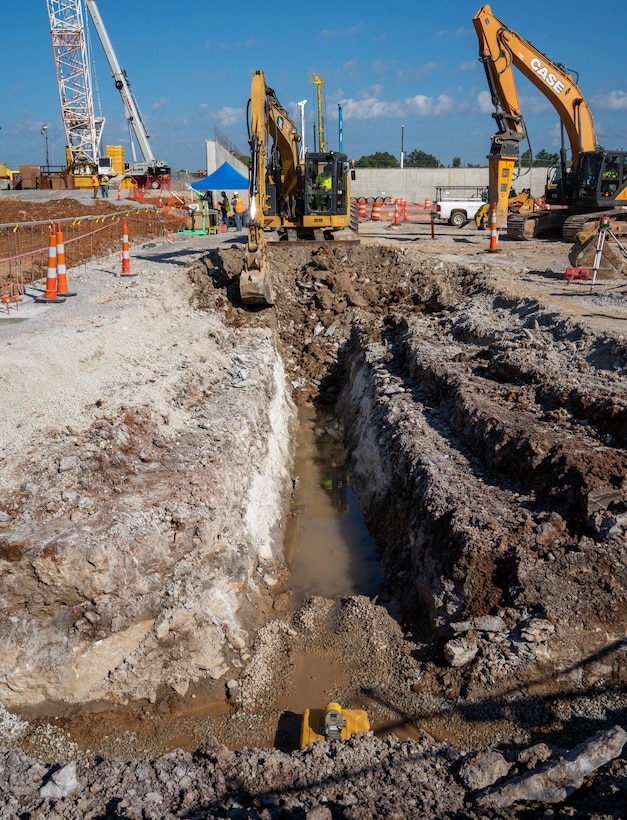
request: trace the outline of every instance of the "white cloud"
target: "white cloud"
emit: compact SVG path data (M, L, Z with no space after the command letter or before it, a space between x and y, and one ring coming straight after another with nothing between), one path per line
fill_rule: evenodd
M224 107L217 112L216 117L218 124L224 127L234 125L242 121L243 117L243 112L242 108Z
M594 96L591 101L590 104L593 110L623 110L627 109L627 92L620 90L616 90L599 95Z
M157 110L165 105L170 101L166 98L162 98L152 103L151 108L151 110Z
M389 117L402 116L405 112L404 106L398 102L385 102L373 97L356 100L352 99L345 100L341 100L343 114L345 118L358 119L375 119Z
M441 69L441 64L435 62L431 62L420 66L409 67L401 69L395 74L398 81L405 82L430 76L435 72Z
M342 29L324 29L320 32L319 37L321 39L333 39L339 37L343 37L359 35L363 32L363 24L358 24Z
M471 61L462 62L459 66L459 70L463 72L476 70L480 60L473 60Z
M434 97L419 95L399 101L383 101L373 94L357 99L344 99L339 101L344 115L348 119L378 119L388 117L413 116L429 116L436 117L443 116L454 110L456 105L455 101L451 96L444 94Z
M441 116L451 112L455 104L453 98L445 94L441 94L436 98L423 95L417 95L412 98L407 98L405 102L408 114L416 114L420 116Z
M477 106L479 113L484 114L492 114L495 110L492 102L492 98L490 92L484 90L478 93L476 99Z
M379 59L373 63L372 68L373 73L378 74L384 73L393 70L394 66L394 62L392 60L386 61Z

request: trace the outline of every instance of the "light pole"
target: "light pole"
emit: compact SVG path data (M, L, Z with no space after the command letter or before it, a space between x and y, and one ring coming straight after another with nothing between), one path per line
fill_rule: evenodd
M49 171L49 155L48 132L48 126L44 123L41 128L41 135L43 135L45 139L46 166L47 171Z
M401 128L401 145L400 164L400 168L403 169L404 167L404 125L402 125Z
M306 140L305 129L305 116L304 109L307 101L306 99L299 102L298 103L300 122L301 143L299 155L299 160L304 161L306 151L305 138Z

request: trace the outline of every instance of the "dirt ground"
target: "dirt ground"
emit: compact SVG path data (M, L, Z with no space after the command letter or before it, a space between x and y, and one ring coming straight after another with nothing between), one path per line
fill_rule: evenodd
M94 263L73 276L78 297L59 307L26 302L0 320L11 377L3 385L0 508L0 602L3 610L0 691L4 753L0 774L6 816L80 817L441 817L624 816L625 804L627 505L627 283L623 280L565 281L569 247L560 241L500 242L498 253L489 253L486 233L440 227L432 240L428 224L363 224L360 241L317 245L273 243L268 247L278 303L271 309L244 310L236 286L246 244L243 233L148 243L132 251L132 277L122 277L117 256ZM310 403L335 415L344 435L351 481L377 545L387 578L377 598L311 599L292 613L280 538L289 506L295 405ZM335 698L348 708L366 708L374 731L352 741L297 749L300 714ZM9 222L27 207L32 220L59 217L56 204L1 201L0 222Z

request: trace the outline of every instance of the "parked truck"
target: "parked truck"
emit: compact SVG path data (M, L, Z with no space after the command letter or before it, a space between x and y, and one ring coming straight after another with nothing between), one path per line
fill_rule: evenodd
M9 190L14 187L15 181L15 177L18 176L18 172L10 170L5 163L0 163L0 190Z
M432 214L433 218L444 221L455 227L461 227L474 218L481 207L488 202L488 191L486 187L450 186L448 187L437 187L432 206Z

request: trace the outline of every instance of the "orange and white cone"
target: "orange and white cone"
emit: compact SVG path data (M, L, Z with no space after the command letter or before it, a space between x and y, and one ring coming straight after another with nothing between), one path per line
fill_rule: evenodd
M57 256L57 295L67 297L78 295L76 292L70 292L68 289L64 247L64 239L60 223L57 223L56 234Z
M493 203L491 213L491 230L490 243L488 251L491 252L498 252L498 239L497 224L496 203Z
M122 264L122 276L128 277L129 276L135 276L136 274L131 273L130 264L130 257L128 235L127 221L125 217L123 220L123 241Z
M57 291L57 243L56 232L51 224L50 233L48 255L48 262L46 284L46 288L43 296L35 298L35 302L42 303L61 303L65 301L65 297L59 297Z

